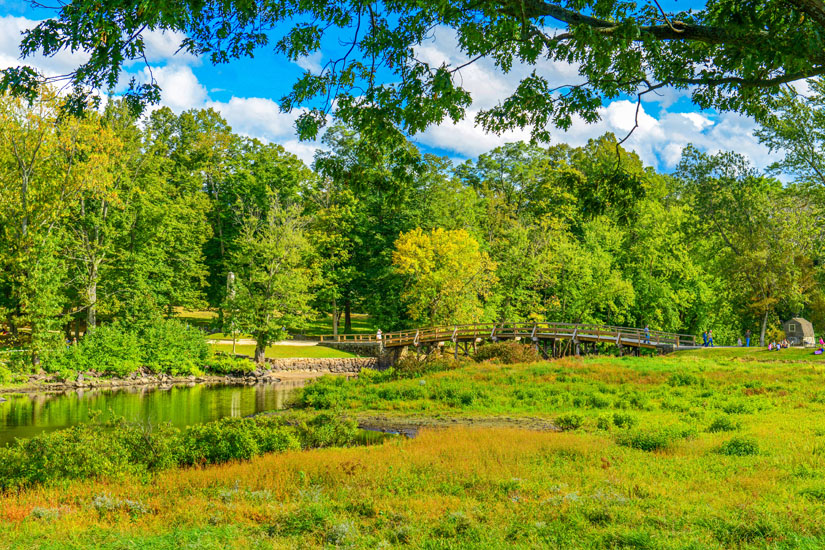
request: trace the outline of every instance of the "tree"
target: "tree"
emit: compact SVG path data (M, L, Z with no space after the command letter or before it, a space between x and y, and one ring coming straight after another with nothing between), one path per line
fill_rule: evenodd
M108 185L107 166L105 160L105 136L97 118L58 117L59 100L54 90L45 90L31 105L20 99L0 95L0 189L0 278L5 280L4 308L13 332L25 324L31 331L32 362L36 365L42 352L54 344L54 329L60 326L62 287L65 278L66 264L55 257L61 247L65 218L84 192L101 192Z
M430 232L423 232L420 228L401 235L396 242L392 257L395 270L405 278L405 287L402 298L407 305L409 315L413 321L430 325L478 322L490 316L485 310L485 302L495 281L495 265L486 253L481 250L478 243L464 230L450 230L436 229Z
M262 212L250 207L242 213L243 219L240 232L233 244L230 264L235 277L234 308L238 311L239 327L247 330L256 338L255 360L260 363L264 362L266 349L271 342L288 337L285 326L301 328L313 314L309 304L311 297L310 289L314 281L310 267L312 248L305 235L305 222L296 206L283 207L274 201L268 211Z
M318 301L331 307L333 335L338 336L343 303L346 297L350 297L354 292L352 285L356 275L356 267L352 261L356 249L360 244L357 231L358 213L358 201L349 189L336 189L333 182L325 177L311 195L312 221L309 236L315 248L317 268L320 275L320 284L316 292Z
M53 8L53 16L26 33L20 49L24 57L38 53L50 56L64 50L89 52L88 60L70 74L44 79L25 66L5 69L0 89L29 94L40 80L66 82L76 90L70 105L83 105L84 90L115 89L125 64L146 59L144 34L150 31L174 31L186 35L181 48L218 64L255 53L256 48L269 46L292 61L320 51L323 44L336 41L343 45L325 53L330 57L318 73L306 72L280 102L285 111L307 105L296 124L301 138L315 138L333 106L338 119L359 130L395 135L396 127L410 136L444 119L461 120L472 98L461 85L460 68L485 57L506 74L520 63L537 69L521 79L513 94L496 106L481 112L477 119L485 129L498 132L515 127L532 127L534 137L547 140L549 122L566 129L577 115L590 122L597 120L604 101L624 94L640 98L661 88L689 89L697 106L765 115L784 84L825 74L822 52L825 47L825 4L820 0L716 0L697 10L665 11L658 1L583 0L578 2L543 0L401 1L390 3L365 3L354 0L186 2L145 4L139 8L112 1L78 0ZM417 51L438 27L452 30L466 61L456 65L422 60ZM140 84L133 79L125 98L138 109L144 101L159 101L159 87L154 80ZM575 64L580 76L574 81L550 81L538 65L547 61Z
M105 118L93 113L88 116L94 122L102 145L94 156L89 158L89 164L97 169L88 173L88 177L97 177L98 185L87 186L80 192L65 226L66 235L65 252L71 270L73 285L78 291L78 306L74 312L78 314L86 310L86 332L95 330L100 300L98 289L101 279L110 284L112 275L111 268L117 257L125 229L122 216L129 208L135 191L136 173L140 168L140 141L134 118L124 111L122 104L112 103L107 106ZM108 284L107 292L114 291Z
M769 319L781 304L791 311L800 311L812 287L809 262L819 238L819 207L798 199L795 188L786 189L776 180L758 175L741 155L734 153L704 154L691 147L685 150L679 172L684 181L685 191L692 203L697 217L695 226L699 238L712 237L717 244L709 247L713 257L708 260L716 272L727 275L745 307L761 322L760 345L763 345Z
M776 109L761 120L761 127L755 132L762 142L774 152L784 153L784 158L772 166L773 172L793 175L799 183L821 187L825 187L825 82L817 79L809 81L812 93L806 97L792 88L785 88Z
M421 223L421 206L427 202L421 188L426 186L433 167L410 142L382 141L373 136L361 134L343 126L335 125L325 134L324 142L330 149L316 153L314 168L323 178L328 178L336 190L348 190L358 202L358 220L353 226L354 232L352 238L358 245L353 247L349 264L353 269L353 280L344 290L343 299L345 330L351 331L350 315L353 307L363 307L376 323L388 329L397 326L404 320L405 314L400 302L401 284L398 275L392 268L392 247L399 234L413 229Z

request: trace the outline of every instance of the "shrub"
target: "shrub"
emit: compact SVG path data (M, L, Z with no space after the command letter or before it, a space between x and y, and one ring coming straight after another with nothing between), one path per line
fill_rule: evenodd
M345 385L346 379L342 377L327 376L323 376L295 392L295 406L305 408L312 408L317 410L339 408L343 402L346 390Z
M124 330L119 324L99 326L87 335L77 344L50 354L44 358L44 367L47 371L65 373L73 371L94 370L110 375L123 377L138 369L141 365L141 350L137 333Z
M182 431L168 424L151 427L120 421L104 424L82 424L60 431L40 434L30 439L18 440L13 446L0 448L0 490L49 483L54 481L143 474L180 465L220 463L232 460L248 459L261 454L304 448L350 445L359 441L357 426L353 421L344 421L330 415L320 415L296 427L289 425L281 417L226 418L214 422L191 426Z
M568 431L577 429L581 427L584 420L582 416L574 413L570 413L559 416L555 420L555 425L563 431Z
M717 416L711 423L708 427L706 431L713 433L732 431L738 430L738 424L726 416Z
M347 446L352 444L356 441L358 432L357 423L351 420L344 420L330 414L319 414L311 420L300 425L298 432L303 449L334 446Z
M687 373L676 373L671 376L667 381L669 385L675 387L682 386L691 386L699 383L699 379L695 376Z
M190 327L175 319L158 319L144 327L140 334L141 360L143 365L147 367L153 372L162 372L175 375L197 374L209 355L209 349L202 334L198 329Z
M249 459L265 452L282 451L299 448L300 444L291 427L285 426L281 420L268 417L257 417L253 418L226 418L205 424L188 426L181 437L181 462L185 464L213 464L242 459Z
M652 430L640 430L623 432L617 436L617 443L621 445L649 452L665 449L676 439L676 433L671 429L654 429Z
M722 410L726 413L731 414L741 414L749 412L749 408L747 404L741 401L730 401L722 406Z
M489 344L480 347L474 355L474 359L479 362L486 361L496 362L504 364L529 363L540 361L541 358L536 350L532 346L519 343L515 341L508 341Z
M720 453L729 456L747 456L759 454L759 448L758 443L754 438L742 436L744 437L735 437L728 441L722 444L719 450Z
M115 434L104 434L98 425L82 424L59 431L39 435L33 438L17 441L14 446L0 449L0 487L14 487L45 483L60 479L82 479L99 476L115 476L136 471L138 466L130 463L130 453Z
M118 323L98 327L73 346L60 348L44 357L44 367L50 372L60 373L65 378L75 371L93 370L114 376L124 377L144 366L157 373L162 372L174 375L197 374L208 358L208 347L202 335L197 329L191 328L176 320L159 319L131 328L127 328Z
M625 413L615 412L613 415L613 424L620 428L631 428L636 425L637 421L636 417L630 414Z
M431 356L421 359L414 354L408 354L397 361L393 368L394 377L397 379L406 378L415 378L423 376L430 373L453 370L463 367L462 361L446 356Z
M610 407L611 402L608 398L603 395L599 393L594 393L587 396L586 403L588 407L601 409Z
M206 369L212 373L224 375L239 375L253 372L256 368L255 363L251 360L243 357L239 357L223 352L214 352L206 359L205 364Z

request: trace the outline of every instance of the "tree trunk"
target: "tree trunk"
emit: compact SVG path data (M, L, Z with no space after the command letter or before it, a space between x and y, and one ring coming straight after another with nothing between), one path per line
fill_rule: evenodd
M254 357L255 362L262 365L265 361L265 355L266 347L265 343L263 339L258 337L256 340L255 356Z
M79 340L81 336L81 321L79 317L76 317L74 321L74 325L75 339Z
M765 339L766 329L768 317L769 312L766 310L764 314L763 321L761 326L760 341L760 346L763 347L765 346Z
M352 330L351 313L351 304L349 298L345 302L345 332L349 334Z
M338 335L339 317L340 317L337 305L337 301L334 297L332 300L332 315L333 335L337 337Z
M91 273L92 277L89 285L87 289L87 298L88 302L87 315L87 325L86 332L92 332L96 327L96 286L97 280L96 273Z

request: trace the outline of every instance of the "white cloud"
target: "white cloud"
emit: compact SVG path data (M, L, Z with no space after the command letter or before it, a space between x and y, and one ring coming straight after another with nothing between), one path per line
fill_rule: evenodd
M179 32L150 30L143 33L147 58L150 63L162 63L179 64L183 63L195 65L200 65L200 58L184 50L180 49L183 41L186 37L184 34Z
M22 65L29 65L35 67L47 76L55 76L69 73L88 59L88 55L82 52L62 51L51 57L47 57L40 55L34 55L25 59L20 59L19 45L24 31L34 27L39 22L23 17L6 16L0 18L0 68L5 68Z
M209 101L203 106L214 108L225 118L235 132L245 136L258 138L265 142L272 142L281 144L286 150L296 155L309 165L313 159L315 150L322 147L321 141L302 142L296 138L294 125L295 121L302 111L294 111L290 113L282 113L277 103L269 99L263 98L245 98L233 97L227 102Z
M150 31L145 34L147 56L152 68L134 63L130 65L134 72L124 74L118 89L125 90L126 82L134 76L139 82L147 83L153 76L161 88L161 106L167 106L177 113L187 110L212 107L221 113L237 133L269 142L281 143L285 148L309 164L313 159L315 150L321 147L320 142L301 142L295 138L294 123L300 111L287 114L281 113L278 104L270 99L233 97L225 102L214 101L192 70L191 65L198 63L192 54L177 51L184 36L178 33L165 33ZM25 64L30 65L49 76L69 73L89 58L85 53L62 52L53 57L34 56L21 61L19 57L19 44L22 32L35 26L38 21L8 15L0 18L0 68ZM314 57L307 60L313 62Z
M144 67L140 74L140 80L147 83L150 79L150 71L161 88L161 103L177 112L189 109L203 107L208 98L208 93L206 89L199 81L189 66L168 66L151 68Z
M322 52L316 51L309 55L299 58L295 63L301 68L314 74L319 74L323 68L321 64L323 57Z

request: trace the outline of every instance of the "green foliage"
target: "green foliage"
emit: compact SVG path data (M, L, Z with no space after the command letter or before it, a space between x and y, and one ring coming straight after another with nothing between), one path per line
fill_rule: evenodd
M14 445L0 449L0 489L4 489L53 483L58 481L105 477L110 478L138 475L184 465L216 464L234 460L245 460L265 453L280 452L297 449L353 445L357 440L357 427L354 422L342 420L332 415L320 415L295 426L289 425L282 418L266 416L247 418L227 418L204 424L189 426L182 431L167 424L152 426L130 423L120 420L105 424L80 424L63 430L41 434L29 439L18 440Z
M668 427L666 428L659 428L639 429L620 432L616 439L618 444L640 450L649 452L658 451L666 449L677 440L682 438L691 437L695 431L689 428Z
M91 370L115 376L124 377L144 366L157 374L161 372L173 375L198 374L207 363L209 350L201 332L174 319L168 320L158 318L148 323L128 328L122 324L116 323L99 327L75 344L54 351L46 357L44 365L47 370L60 373Z
M100 327L81 340L78 344L59 350L48 356L44 363L46 369L53 372L60 372L93 370L115 376L124 377L140 368L142 364L143 349L138 334L132 331L127 331L120 325L114 324Z
M181 449L180 460L182 464L205 464L226 462L230 460L248 459L263 453L272 452L282 452L287 450L300 448L300 440L296 437L294 429L287 426L280 419L269 417L257 417L253 418L226 418L210 423L191 426L185 429L181 437Z
M405 287L401 297L408 307L408 313L412 321L428 326L486 321L485 305L495 280L495 265L480 247L478 242L464 229L448 230L437 228L429 232L417 228L399 236L395 243L391 260L396 272L404 278Z
M355 440L357 432L357 423L352 420L345 420L336 414L318 414L309 421L301 424L298 429L301 444L302 448L336 447L351 445Z
M459 368L466 363L449 356L427 356L423 358L418 357L413 353L409 353L400 359L393 365L391 375L397 378L417 378L429 373L448 371Z
M713 433L721 432L734 431L738 429L739 427L738 423L726 416L718 416L713 420L707 428L706 431Z
M311 243L307 240L303 226L305 222L297 206L282 207L276 200L263 212L249 205L244 212L244 220L234 244L229 265L237 278L229 296L231 310L237 311L237 328L252 333L257 341L255 359L259 362L263 361L266 347L273 341L286 338L285 326L301 328L304 322L314 316L309 304L313 274L308 266L308 259L312 251Z
M153 323L140 332L140 343L142 350L141 362L153 372L164 372L174 375L192 374L200 372L207 358L209 350L202 333L197 329L188 326L179 321L172 319Z
M564 431L576 430L583 425L584 419L581 415L573 413L568 413L557 417L554 421L555 425L560 429Z
M342 377L337 377L327 376L319 379L301 389L297 394L295 402L296 406L318 410L329 409L337 409L341 406L343 397L346 395L345 385L347 381Z
M220 352L214 352L207 357L205 364L205 368L210 372L217 374L227 375L234 374L246 374L255 370L256 366L252 361L228 353Z
M629 413L615 412L612 416L613 423L616 427L623 428L631 428L635 426L638 422L637 417Z
M529 363L535 362L541 359L534 347L514 341L504 341L484 345L477 349L473 357L477 362L487 361L496 362L504 364Z
M547 141L551 127L570 128L575 117L595 123L607 98L641 95L665 86L688 91L698 107L730 110L763 117L783 91L782 84L819 75L825 15L805 2L786 6L767 0L754 3L744 14L740 3L728 0L669 11L646 2L586 2L573 4L481 5L464 0L449 5L403 1L389 4L359 22L362 6L352 0L301 2L292 0L270 6L231 1L213 14L196 2L151 6L135 14L115 3L80 3L72 11L44 7L48 14L21 42L21 55L50 54L69 49L90 53L68 76L67 86L74 91L66 101L68 112L82 110L94 90L114 91L128 66L148 56L149 29L180 37L180 48L218 64L256 55L258 48L273 47L291 62L322 53L322 46L359 27L347 56L337 61L336 71L305 71L278 104L287 111L305 108L295 123L301 139L315 139L333 111L335 117L383 140L399 139L399 134L416 135L431 125L464 119L474 100L448 65L423 63L416 55L437 27L454 34L460 59L486 58L504 73L526 64L510 95L477 116L483 129L497 133L529 126L534 138ZM4 69L0 89L31 97L41 79L27 66L14 66ZM147 83L132 82L125 91L125 100L133 112L160 100L160 87L154 80ZM545 61L573 65L578 75L570 81L551 79L533 68ZM258 19L279 30L277 43L255 23ZM557 35L545 35L547 28L559 29ZM216 19L222 31L215 33Z
M757 440L751 437L739 436L731 439L722 444L719 450L721 454L729 456L747 456L759 454L759 445Z

